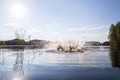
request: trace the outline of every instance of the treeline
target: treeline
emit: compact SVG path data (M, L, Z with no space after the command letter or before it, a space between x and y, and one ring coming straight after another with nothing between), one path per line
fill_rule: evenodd
M85 46L110 46L110 42L108 41L102 42L102 43L98 41L88 41L90 42L85 42Z
M38 45L42 46L49 43L51 41L41 40L34 40L26 41L22 39L15 39L11 40L5 41L0 41L0 45ZM105 46L109 46L110 45L109 41L106 41L102 43L97 41L92 41L88 42L85 42L85 45L100 46L102 45Z
M27 45L31 46L32 44L32 48L37 48L37 47L41 48L45 47L45 45L49 43L49 41L43 40L34 40L26 41L22 39L15 39L11 40L5 41L0 41L0 45L3 46L7 46L5 47L10 46L23 46Z
M110 28L109 35L109 39L111 47L113 47L120 48L120 22L116 23L118 24L112 24Z
M0 45L25 45L26 41L25 43L25 40L21 39L14 39L12 40L4 41L0 41Z
M120 22L119 22L115 24L113 24L111 25L109 33L109 37L110 47L111 45L110 50L111 50L110 55L112 63L112 66L115 67L119 67L120 69Z

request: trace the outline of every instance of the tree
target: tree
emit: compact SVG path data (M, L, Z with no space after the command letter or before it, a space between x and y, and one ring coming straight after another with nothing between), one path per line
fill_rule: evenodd
M116 36L118 47L120 47L120 23L119 21L116 25Z
M15 37L17 41L18 39L17 44L19 44L23 45L25 42L25 35L26 31L24 29L20 28L21 29L16 29L15 33Z
M112 66L115 67L120 67L120 22L118 22L118 23L114 25L114 24L111 25L109 33L109 39L111 47L110 49L111 51L110 50L110 55L112 63Z
M26 31L24 29L20 28L21 29L16 29L15 34L16 39L24 39L25 37Z
M116 25L112 24L110 28L109 35L109 39L111 47L115 47L120 48L120 23L119 21Z

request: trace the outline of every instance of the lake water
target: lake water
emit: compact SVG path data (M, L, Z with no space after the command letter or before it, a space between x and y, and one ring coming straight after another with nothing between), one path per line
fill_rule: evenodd
M109 48L105 47L96 47L92 48L87 48L84 53L73 52L73 53L56 52L48 51L40 49L26 49L22 50L12 49L0 49L0 80L120 80L120 68L115 68L110 64L112 64L109 53L110 52Z

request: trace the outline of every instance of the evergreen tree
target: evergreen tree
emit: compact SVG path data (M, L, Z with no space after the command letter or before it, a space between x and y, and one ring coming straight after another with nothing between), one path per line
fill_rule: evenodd
M117 44L118 44L117 47L120 47L120 23L119 21L116 25L116 32Z
M120 23L119 21L116 25L112 24L110 28L109 37L111 47L115 47L120 48Z

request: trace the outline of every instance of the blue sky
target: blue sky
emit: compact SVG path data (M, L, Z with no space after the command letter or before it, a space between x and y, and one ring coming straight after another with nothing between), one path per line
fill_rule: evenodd
M13 39L14 37L14 31L19 28L23 28L26 30L26 34L30 34L32 39L43 39L52 40L71 39L76 39L80 40L81 38L85 40L86 41L103 41L107 40L107 37L109 30L110 25L119 21L120 19L120 4L119 6L120 0L0 0L0 39L4 40ZM13 15L11 11L12 7L12 5L19 4L20 2L20 7L22 7L24 8L23 12L25 13L23 16L18 19L18 16ZM21 10L16 10L19 12Z

